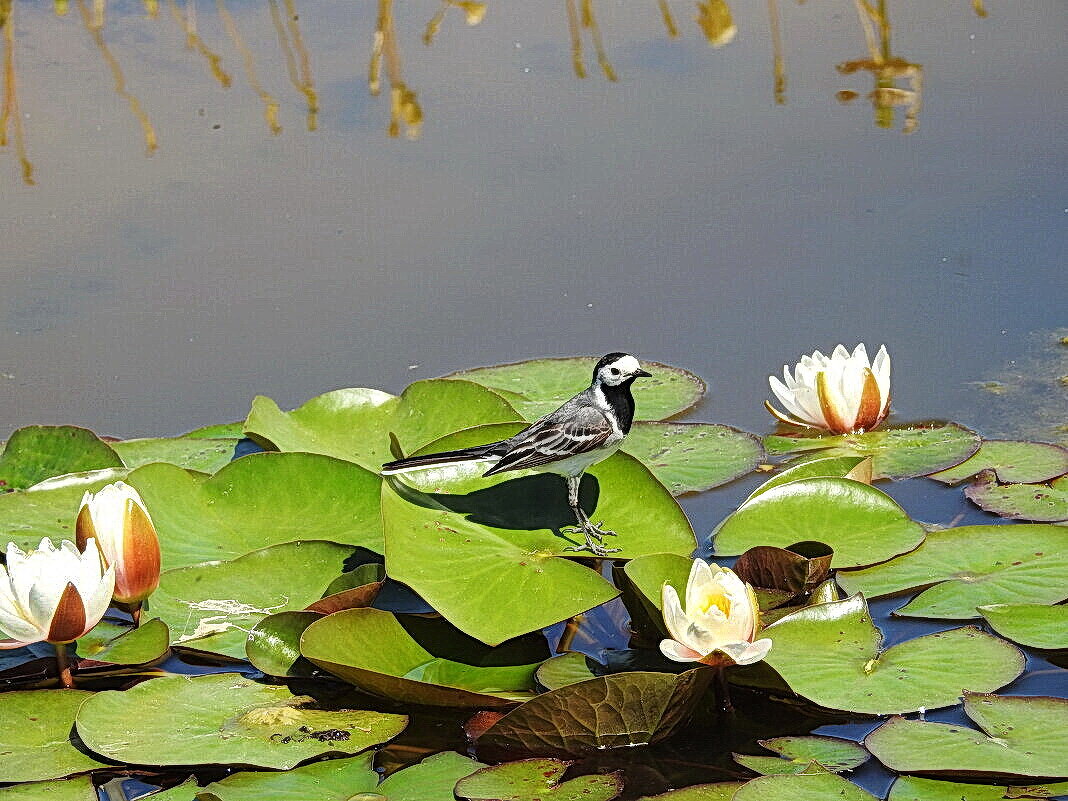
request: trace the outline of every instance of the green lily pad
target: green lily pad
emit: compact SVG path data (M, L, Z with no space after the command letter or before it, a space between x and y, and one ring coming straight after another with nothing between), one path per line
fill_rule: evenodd
M872 456L873 478L903 479L927 475L956 465L973 455L978 450L981 440L976 433L955 423L931 423L899 428L883 428L860 434L813 436L805 433L797 436L768 436L763 443L769 454L780 455L819 450L822 456Z
M901 776L896 779L890 790L887 801L1003 801L1007 799L1046 799L1068 795L1068 782L1054 784L1023 786L997 786L959 783L912 776Z
M169 788L155 791L145 795L139 796L135 801L189 801L195 796L199 789L196 779L194 777L190 777L180 784Z
M795 775L791 774L762 776L752 780L737 790L732 801L830 801L877 801L874 796L858 786L836 774L820 772L816 773Z
M595 678L595 674L591 671L588 658L584 654L577 652L567 652L548 659L539 665L535 672L535 678L540 685L548 690L552 690L569 685Z
M1068 520L1068 476L1064 476L1048 484L999 483L993 471L983 471L965 490L964 495L982 509L1005 518L1034 521L1051 522Z
M996 632L1006 638L1025 646L1042 649L1068 649L1068 605L1020 604L995 604L979 606L978 610Z
M182 435L183 438L224 439L242 439L244 436L244 421L227 423L213 424L197 428Z
M122 665L134 665L148 663L160 658L167 652L169 645L169 631L167 626L161 619L153 618L136 628L129 625L120 625L108 620L103 620L84 636L77 641L77 655L82 658Z
M773 488L748 501L724 521L715 533L714 546L717 555L736 555L761 544L784 548L802 541L822 542L833 549L832 567L844 568L877 563L914 549L923 541L924 532L891 497L871 486L845 478L817 477L793 481Z
M299 610L320 598L327 587L343 571L345 562L353 552L354 548L328 542L312 541L286 543L258 550L230 561L208 563L165 572L161 577L160 587L150 600L151 612L169 625L173 645L244 659L249 632L268 615L283 611Z
M110 764L94 758L78 748L72 731L76 713L84 701L93 695L90 691L64 690L11 691L0 694L0 715L5 723L0 728L0 782L24 782L58 778L93 770Z
M648 618L662 635L669 636L669 632L664 624L662 616L662 588L665 583L675 587L681 598L685 598L685 589L694 560L678 554L652 554L631 560L624 567L624 573L642 605Z
M0 800L5 801L99 801L99 797L91 779L86 776L79 776L68 780L35 782L0 788Z
M348 801L357 793L374 791L378 784L378 775L372 767L373 753L350 758L328 760L282 772L242 771L207 785L197 793L198 801L317 801Z
M386 562L389 575L411 587L456 627L490 645L550 625L608 601L618 593L601 575L563 556L584 556L564 550L583 538L557 536L554 532L574 521L561 477L524 471L485 478L469 465L409 473L383 483L382 512L386 541ZM630 558L657 552L691 553L696 546L691 527L676 500L634 457L618 453L588 471L579 494L585 510L618 533L608 544L622 549L617 558ZM508 437L518 429L516 425L479 427L460 432L433 443L426 450L447 450Z
M111 444L127 467L134 468L157 462L169 463L183 468L212 474L231 462L238 439L225 438L178 437L174 438L151 438L123 440Z
M1068 776L1068 699L1041 697L998 696L981 693L964 692L964 712L980 727L981 732L959 725L893 718L867 736L864 743L872 754L890 769L903 773L929 774L992 778L1051 778Z
M312 662L366 691L396 700L433 706L506 708L534 696L534 665L495 667L478 667L435 657L418 644L389 612L367 608L342 611L314 622L305 630L300 643L301 653Z
M268 615L260 620L249 632L246 644L246 656L252 665L267 675L280 676L307 676L312 668L308 661L302 658L299 648L301 635L311 624L322 617L321 613L306 611L288 611Z
M470 369L446 375L445 379L470 381L489 388L505 398L530 422L553 411L571 397L589 387L597 357L571 357L538 359L502 365ZM701 379L686 370L654 362L642 361L643 367L653 374L651 378L638 379L631 388L636 404L635 419L643 421L663 420L677 415L695 405L708 389Z
M977 606L1001 603L1056 603L1068 597L1068 529L1054 525L1020 524L1011 526L969 526L930 532L922 546L911 553L884 564L862 570L838 573L838 582L849 593L862 592L870 599L932 585L893 613L905 616L962 619L978 617Z
M692 786L673 790L653 796L643 796L636 801L731 801L737 790L743 786L746 782L719 782Z
M396 736L407 724L406 716L354 710L329 711L311 708L312 699L294 695L285 687L260 684L233 673L192 676L176 676L152 679L126 690L97 692L83 703L77 714L77 732L88 747L107 758L142 765L240 764L287 770L313 757L334 753L354 755ZM302 726L325 735L302 737Z
M848 478L870 484L870 474L871 458L863 456L839 456L815 458L793 465L776 474L753 491L745 503L749 502L759 495L778 486L801 479L822 477L841 478Z
M714 672L702 666L679 674L640 671L615 673L563 686L537 696L500 718L479 737L479 743L534 754L575 754L593 750L651 744L667 738L686 722L694 706L706 689Z
M13 432L0 456L0 491L27 488L47 478L74 472L123 467L123 462L111 447L89 430L72 426L28 426Z
M883 636L873 623L863 596L857 595L843 601L807 607L768 626L761 634L774 642L765 662L777 671L795 692L824 707L874 715L932 709L956 704L962 688L991 691L1004 686L1021 674L1026 663L1023 653L1005 641L971 627L925 635L882 650Z
M42 538L47 537L56 541L62 539L75 540L75 523L82 497L86 491L97 491L107 484L126 477L126 469L109 469L64 475L62 481L49 480L28 490L0 494L0 542L12 541L24 550L36 548Z
M979 449L973 456L954 467L929 475L934 479L947 484L957 484L986 470L993 470L1000 482L1033 483L1048 481L1068 472L1068 448L1048 443L1004 440L984 440Z
M691 492L699 492L727 483L756 469L765 456L760 440L753 435L728 426L703 423L683 423L639 422L634 425L625 440L622 449L638 459L676 496Z
M806 771L814 761L831 773L851 771L867 761L869 755L865 748L854 742L834 737L816 736L799 736L767 739L757 741L761 746L780 755L775 757L759 755L754 756L733 754L734 761L762 775L785 774L796 774Z
M416 764L391 774L375 789L387 801L456 801L453 789L459 780L484 767L482 763L453 752L442 752L428 757Z
M560 780L571 763L550 759L527 759L484 768L460 780L455 787L457 797L471 801L612 801L622 792L623 784L620 772L580 776L568 781Z
M454 431L482 424L520 420L520 415L499 395L479 385L465 381L430 380L413 383L398 397L378 390L358 388L336 390L314 398L292 412L283 412L274 401L260 395L255 399L245 425L248 436L261 443L282 451L299 451L323 454L354 462L376 473L382 464L394 458L390 448L390 433L395 434L405 453L411 453L430 442Z
M312 454L258 453L233 461L211 477L186 471L170 464L151 464L130 473L127 482L137 488L151 514L161 542L163 570L170 570L207 561L231 559L267 546L298 540L326 540L382 552L379 502L379 477L348 462Z

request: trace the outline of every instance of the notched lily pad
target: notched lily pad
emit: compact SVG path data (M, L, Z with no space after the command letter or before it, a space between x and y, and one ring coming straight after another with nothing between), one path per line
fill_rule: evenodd
M479 738L479 744L534 754L569 755L597 749L624 747L653 743L668 737L684 723L710 681L713 671L702 667L679 674L648 672L615 673L565 685L537 696L510 712L487 729Z
M893 718L867 736L864 743L872 754L890 769L904 773L943 775L989 778L1060 778L1068 775L1068 699L1046 697L999 696L981 693L964 692L964 711L982 731L958 725Z
M533 697L535 665L492 667L477 667L436 657L420 646L404 629L393 614L375 609L352 609L330 615L312 623L303 633L300 643L301 653L315 664L366 691L403 702L452 707L507 708Z
M973 456L956 466L930 475L929 477L947 484L957 484L986 470L994 471L998 481L1008 483L1033 483L1044 482L1068 473L1068 449L1058 445L1048 443L1006 440L984 440L979 449Z
M13 432L0 456L0 492L17 489L25 489L46 479L63 474L109 468L120 468L124 466L118 454L92 431L74 426L37 426L24 427Z
M956 423L926 423L906 427L884 428L860 434L814 436L803 433L793 436L767 436L763 444L770 455L781 455L817 451L824 456L872 456L872 478L904 479L926 475L952 467L970 457L978 450L981 440L976 433Z
M73 733L75 716L79 708L94 693L78 690L32 690L0 693L0 715L5 723L0 729L0 782L24 782L58 778L92 770L109 765L84 752Z
M799 736L767 739L757 741L761 746L776 753L776 757L733 754L735 761L763 775L782 774L796 774L806 771L814 761L831 773L851 771L867 761L869 754L861 745L852 741L833 737L817 736Z
M985 511L1010 519L1046 522L1068 521L1068 476L1063 476L1047 484L1017 483L999 483L994 472L988 470L980 473L964 492L967 498Z
M976 606L1000 603L1056 603L1068 597L1068 528L1054 525L1018 524L1014 525L968 526L930 532L922 546L914 551L884 564L862 570L838 572L838 582L848 592L862 592L870 599L924 587L929 587L896 611L894 615L956 619L977 618Z
M470 381L489 388L506 398L529 422L553 411L571 397L589 386L598 356L538 359L502 365L469 369L446 375L445 379ZM699 377L681 368L642 360L642 366L652 374L652 378L638 379L631 388L636 402L635 419L640 421L663 420L676 415L695 405L705 393L706 385Z
M863 596L857 595L842 601L807 607L768 626L761 634L774 642L766 660L795 692L824 707L872 715L908 712L954 705L964 686L990 692L1009 683L1024 671L1025 655L1009 643L970 627L935 633L912 639L883 650L883 635L873 623Z
M120 625L108 620L102 621L84 636L77 641L77 654L80 658L115 664L128 665L146 664L160 658L167 652L170 640L168 627L161 619L152 618L136 628L129 625Z
M395 737L407 724L406 716L355 710L324 710L311 707L312 699L294 695L285 687L260 684L234 673L193 676L177 676L151 679L124 691L105 691L93 694L79 708L76 721L78 734L88 747L107 758L135 764L151 765L240 764L287 770L311 758L333 753L353 755Z
M232 460L238 439L228 438L177 437L173 438L150 438L123 440L111 444L127 467L134 468L157 462L169 463L185 469L208 473L216 472Z
M567 781L560 781L571 763L550 759L529 759L483 768L457 782L455 792L458 797L470 801L611 801L619 796L624 787L621 772L580 776Z
M1042 649L1068 649L1068 605L1020 604L996 604L980 606L976 609L997 633L1006 638L1025 646Z

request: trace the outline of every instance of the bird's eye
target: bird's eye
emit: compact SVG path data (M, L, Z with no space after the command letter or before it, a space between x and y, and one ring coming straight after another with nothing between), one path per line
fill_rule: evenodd
M610 375L614 376L618 376L620 372L617 368L613 367L608 369L608 371Z

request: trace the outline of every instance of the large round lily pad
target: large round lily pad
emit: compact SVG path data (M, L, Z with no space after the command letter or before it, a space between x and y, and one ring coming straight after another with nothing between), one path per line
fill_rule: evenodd
M76 720L78 734L90 748L107 758L142 765L242 764L287 770L311 758L331 753L356 754L396 736L406 726L406 716L355 710L330 711L312 708L310 698L294 695L285 687L260 684L237 674L165 677L149 680L123 691L105 691L94 694L81 705Z
M213 473L225 466L233 457L238 439L228 438L175 437L171 438L151 438L123 440L111 444L127 467L134 468L157 462L169 463L183 468L208 473Z
M760 745L779 756L733 754L734 761L762 775L785 774L795 774L807 771L813 762L832 773L854 770L870 758L868 752L856 742L833 737L819 736L797 736L772 738L758 741Z
M534 696L534 665L495 667L478 667L435 657L419 645L404 629L392 613L366 608L342 611L313 622L301 636L301 653L315 664L369 692L405 702L448 707L466 706L495 708L510 707Z
M959 725L893 718L867 736L864 743L874 756L892 770L908 773L1015 779L1058 778L1068 776L1068 700L1060 698L988 695L981 693L964 693L964 712L980 727L981 732Z
M0 731L0 782L23 782L57 778L88 771L108 765L76 747L76 739L72 732L75 716L79 708L93 693L79 690L32 690L0 693L0 717L3 721Z
M980 606L976 609L997 633L1006 638L1025 646L1042 649L1068 649L1068 605L1020 604L995 604Z
M15 489L25 489L45 479L62 474L107 468L122 468L124 463L111 447L89 430L72 426L30 426L16 430L12 434L0 456L0 492Z
M169 570L206 561L231 559L266 546L299 540L325 540L382 551L379 499L379 477L351 463L314 454L257 453L235 460L210 477L166 464L151 464L133 471L126 481L137 488L152 516L161 542L163 570Z
M892 498L872 486L845 478L817 477L797 480L777 486L748 501L723 522L715 534L714 544L716 555L736 555L758 544L784 547L803 541L823 542L834 550L832 565L837 569L877 563L914 549L923 541L924 532Z
M1000 603L1055 603L1068 597L1068 528L1053 525L1020 524L989 526L969 526L930 532L922 546L910 553L886 563L862 570L838 573L838 581L848 593L863 592L869 599L932 585L896 611L896 615L958 619L978 618L977 606Z
M912 776L900 776L893 783L886 801L1005 801L1005 799L1020 799L1024 801L1060 797L1068 794L1068 782L1043 785L1032 785L1011 787L945 781Z
M504 397L529 421L535 420L553 411L571 397L589 386L597 356L538 359L502 365L465 370L447 375L446 379L469 381L488 387ZM706 384L695 375L683 369L654 362L642 361L643 366L653 377L639 379L631 386L636 405L635 420L663 420L676 415L695 405L706 391Z
M1064 476L1047 484L999 483L993 471L983 471L965 490L966 497L985 511L1010 519L1049 522L1068 521L1068 476Z
M345 562L354 552L353 547L327 542L314 541L285 543L255 551L230 561L208 563L164 572L159 589L150 599L150 611L170 626L172 644L244 660L248 634L263 618L274 613L301 609L319 599L333 580L344 571Z
M842 777L832 773L812 773L797 775L772 775L759 777L748 782L735 792L732 801L831 801L878 801L870 793Z
M510 712L487 729L479 738L479 743L535 754L574 754L598 749L635 746L657 742L669 736L683 724L710 682L713 671L703 666L680 674L638 671L615 673L565 685L537 696Z
M873 460L872 469L874 478L903 479L926 475L958 464L973 455L979 447L981 440L976 433L955 423L937 423L895 428L883 428L860 434L814 436L806 433L795 436L770 436L765 438L764 445L770 455L781 455L817 451L823 456L870 456Z
M391 453L390 434L394 434L406 455L451 432L477 425L522 419L518 412L496 393L468 381L429 380L413 383L399 397L373 389L356 388L335 390L310 400L296 410L284 413L272 399L260 396L255 399L245 425L248 436L269 447L283 451L300 451L323 454L354 462L376 473L382 464L396 457Z
M728 426L704 423L639 422L634 424L621 449L637 458L676 496L691 492L698 492L727 483L754 470L765 456L760 440L753 435Z
M777 671L795 692L822 706L865 714L890 714L955 705L963 687L988 692L1008 684L1024 671L1025 655L1009 643L971 627L925 635L882 650L883 635L874 625L863 597L858 594L846 600L807 607L770 625L760 634L774 642L765 662Z
M956 484L987 470L993 470L1000 482L1033 483L1047 481L1068 472L1068 448L1048 443L1005 440L984 440L978 451L968 459L954 467L929 475L933 479L949 484Z
M373 753L350 758L328 760L282 772L242 771L207 785L197 793L198 801L307 801L349 801L354 795L375 790L378 784L378 775L372 767Z
M613 801L621 792L624 785L620 773L584 775L567 781L560 780L571 763L550 759L528 759L483 768L458 782L454 791L458 797L470 801Z

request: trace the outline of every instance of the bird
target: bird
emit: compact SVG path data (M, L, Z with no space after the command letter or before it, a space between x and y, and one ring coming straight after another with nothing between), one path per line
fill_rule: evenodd
M634 356L619 351L602 356L594 368L590 386L571 398L558 408L508 439L462 449L400 459L382 465L381 475L393 475L460 462L483 462L489 466L482 475L487 477L511 471L526 470L555 473L566 479L568 502L578 524L560 529L562 535L584 535L585 544L567 547L565 551L588 551L599 558L622 550L603 546L603 537L616 532L600 528L605 522L593 523L579 505L579 489L583 473L591 466L609 457L619 449L632 425L635 407L630 385L637 379L652 377Z

